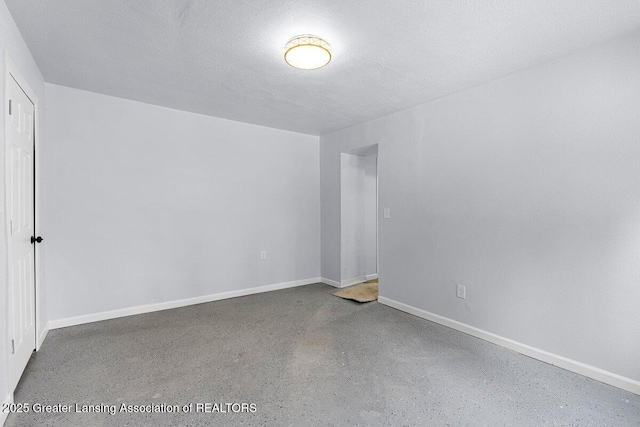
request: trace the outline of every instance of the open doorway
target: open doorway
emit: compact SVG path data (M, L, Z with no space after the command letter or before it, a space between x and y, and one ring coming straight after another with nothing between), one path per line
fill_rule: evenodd
M341 153L341 287L343 287L378 278L378 144Z

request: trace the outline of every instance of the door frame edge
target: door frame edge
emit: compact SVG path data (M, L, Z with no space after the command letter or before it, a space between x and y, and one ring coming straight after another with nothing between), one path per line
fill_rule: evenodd
M39 232L40 218L37 214L37 207L41 201L40 183L38 179L40 169L38 156L40 135L39 129L40 125L40 107L38 97L11 58L8 52L3 49L2 54L3 59L2 82L3 104L6 109L7 101L7 86L9 78L13 78L31 101L34 105L34 208L34 236ZM39 351L42 341L38 337L46 335L46 321L43 327L43 331L39 331L38 327L41 290L40 283L41 274L39 266L38 245L34 245L34 274L35 284L34 295L35 299L34 316L35 337L34 350ZM5 242L6 256L4 260L7 266L9 253L8 240L8 217L6 213L7 181L6 176L7 122L5 117L3 122L3 131L2 147L4 158L4 191L3 199ZM8 299L5 294L5 316L8 316ZM7 285L9 272L7 267L4 279ZM6 327L8 327L8 319L5 319ZM8 329L6 331L8 337Z

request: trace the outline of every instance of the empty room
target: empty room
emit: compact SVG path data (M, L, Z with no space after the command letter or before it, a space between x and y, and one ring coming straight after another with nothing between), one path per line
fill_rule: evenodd
M0 381L0 427L79 426L640 426L640 0L441 1L271 0L1 0L0 5Z

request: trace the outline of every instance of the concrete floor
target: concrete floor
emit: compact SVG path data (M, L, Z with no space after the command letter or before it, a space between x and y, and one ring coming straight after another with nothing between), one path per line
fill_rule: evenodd
M302 287L51 331L40 352L33 356L15 394L15 402L75 405L167 404L212 403L256 403L255 413L195 413L164 414L44 413L11 414L5 426L236 426L314 426L374 425L387 426L640 426L640 397L532 359L450 329L376 303L360 304L330 296L334 289L320 283Z

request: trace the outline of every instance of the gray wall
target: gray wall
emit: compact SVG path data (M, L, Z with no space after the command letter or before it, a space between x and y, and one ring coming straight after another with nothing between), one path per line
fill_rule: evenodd
M341 245L340 249L341 259L341 280L353 279L365 275L366 260L365 231L365 189L364 158L356 155L342 153L341 158Z
M339 280L340 218L340 153L362 146L378 143L380 287L382 296L566 357L640 381L640 183L640 35L635 35L401 112L321 137L322 276ZM467 285L467 299L456 299L455 284ZM391 208L391 219L382 219L382 208Z
M366 260L365 271L366 275L377 274L377 156L369 156L364 158L364 183L365 187L364 202L365 244Z
M341 157L341 267L341 281L352 281L377 272L377 234L376 213L377 185L376 156L365 156L343 153Z
M376 217L377 181L376 156L364 156L342 153L341 158L341 244L340 252L341 256L341 281L352 283L354 279L363 279L367 275L377 273L377 228Z
M320 226L318 137L267 128L174 110L54 85L47 84L47 138L50 143L44 153L50 177L46 184L46 214L49 226L46 247L48 258L49 313L52 320L140 305L181 299L271 284L319 277ZM262 249L269 251L267 260L259 260Z
M4 1L0 1L0 72L4 74L2 51L5 49L31 88L36 94L43 107L45 99L44 80L34 60L24 42L8 10ZM0 212L0 262L0 306L2 310L0 317L0 403L4 402L9 394L6 383L7 373L6 357L8 340L6 336L7 327L4 308L6 307L7 286L6 279L6 246L5 203L4 195L1 199ZM41 287L43 291L39 296L42 304L37 309L38 332L42 329L46 323L47 319L44 307L46 303L46 294L44 290L44 278L41 274ZM4 147L4 119L5 115L4 106L4 88L0 85L0 113L0 146ZM42 132L45 115L41 107L38 118L36 133L38 147L44 146L44 139ZM4 148L0 153L0 188L4 189ZM37 206L39 215L40 233L45 235L44 224L44 218L42 214L42 204ZM45 263L44 254L39 249L38 254L38 265L42 267ZM39 181L43 179L43 171L40 171Z

